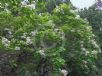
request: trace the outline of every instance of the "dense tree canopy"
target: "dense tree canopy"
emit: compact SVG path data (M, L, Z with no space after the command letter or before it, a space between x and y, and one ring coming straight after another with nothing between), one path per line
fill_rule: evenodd
M102 37L102 32L101 34L102 30L102 16L101 18L102 14L102 11L97 9L95 5L92 6L88 9L81 10L80 12L79 12L81 17L87 19L92 27L93 29L94 34L97 36L97 39L100 44L100 45L102 49L102 39L101 41Z
M25 0L21 2L21 0L2 0L1 3L2 3L0 7L1 11L0 12L0 50L1 54L0 61L2 62L0 68L0 74L4 76L27 76L25 75L34 76L66 76L68 73L68 76L89 76L94 75L97 71L96 62L98 58L98 54L100 53L100 49L96 42L94 38L95 37L93 33L92 34L92 29L86 21L80 18L80 16L75 13L75 11L70 9L70 5L65 3L61 4L58 6L50 13L47 12L44 3L46 4L46 2L39 2L41 1L35 2L31 0L26 2L25 1ZM39 8L40 7L44 8L43 9L43 10Z
M82 18L84 18L85 20L89 21L89 23L92 26L93 30L92 30L94 34L96 35L95 39L98 41L98 43L99 44L102 51L102 10L101 10L102 6L100 6L99 8L97 7L98 6L97 3L96 3L89 8L87 9L86 8L82 10L79 13ZM100 54L101 58L100 59L99 62L101 64L102 63L102 56ZM102 4L102 1L101 4ZM102 65L101 66L102 67ZM100 1L100 0L99 0ZM98 65L99 65L99 64ZM99 67L100 67L100 66ZM102 70L101 70L102 71ZM102 75L102 74L101 75Z

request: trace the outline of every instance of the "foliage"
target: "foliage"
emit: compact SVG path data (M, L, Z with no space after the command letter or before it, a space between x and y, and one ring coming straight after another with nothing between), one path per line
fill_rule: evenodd
M93 30L92 30L94 34L97 36L95 38L98 41L98 44L100 45L101 49L102 50L102 33L101 32L102 32L102 17L101 16L102 16L102 10L98 10L98 9L96 9L96 5L92 5L90 8L87 9L86 8L80 11L79 11L79 13L81 17L84 18L89 21L89 23L92 26ZM98 61L99 63L98 63L99 68L101 68L102 67L101 62L102 62L102 58L100 54L100 58L99 61ZM101 73L100 76L102 75ZM100 65L99 64L100 64ZM101 66L100 65L101 65ZM100 70L100 69L99 69ZM99 71L100 72L100 71Z
M101 41L102 37L101 30L102 32L101 28L102 30L102 24L101 20L102 22L101 14L102 16L102 11L100 10L95 10L95 7L93 6L88 9L85 9L81 11L80 12L81 17L86 18L89 22L93 29L94 34L99 38L96 39L100 41L97 42L99 42L101 47L102 47L102 43L101 45L102 39Z
M13 5L10 1L7 8L3 7L6 5L2 5L3 9L0 13L0 52L4 52L3 56L7 56L10 57L6 60L5 61L5 57L3 57L1 62L3 62L11 68L9 71L8 76L12 71L12 70L16 73L18 73L14 71L18 71L19 76L31 75L32 76L59 76L61 75L60 70L65 69L68 71L69 76L90 76L90 73L96 72L97 68L95 63L98 57L99 52L100 54L100 49L96 42L94 38L94 34L92 33L92 29L84 20L79 17L79 15L76 15L73 10L70 9L70 5L64 4L62 4L58 6L53 10L51 14L46 12L46 11L42 13L39 13L40 9L31 7L29 6L33 4L28 4L25 6L21 7L20 2L17 2L17 5ZM1 69L4 69L5 65L3 63ZM16 12L11 8L15 7ZM36 4L39 5L42 3L38 4L40 3ZM6 74L2 75L5 76L5 75Z

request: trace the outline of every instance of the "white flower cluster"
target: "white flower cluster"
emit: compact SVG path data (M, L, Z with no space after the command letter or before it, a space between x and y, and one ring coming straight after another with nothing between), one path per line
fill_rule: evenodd
M29 1L27 0L23 0L21 3L21 7L24 7L28 5Z
M95 40L91 40L91 42L96 48L100 48L99 47Z
M76 30L75 29L71 29L71 32L76 32Z
M21 40L20 43L21 44L25 44L25 41Z
M21 38L26 40L26 42L22 41L19 42L27 45L31 45L33 43L31 37L27 36L29 34L25 32L24 34L23 32L23 36L22 34ZM32 31L29 35L33 36L34 37L36 35L37 31Z
M85 56L89 55L90 52L84 48L81 48L82 52Z
M68 72L67 70L63 69L61 70L60 71L62 75L63 73L63 76L67 76Z
M75 19L80 19L80 15L76 15Z
M84 47L84 41L80 41L80 44L81 48Z
M54 29L55 32L59 32L61 30L57 28Z
M87 24L89 24L89 20L88 22L87 18L84 18L84 22Z
M42 16L42 13L39 13L39 16Z
M7 31L6 37L8 38L12 38L13 36L11 30L7 28L4 28L4 31Z
M94 50L91 52L91 54L96 55L98 54L98 51Z
M45 56L45 50L39 50L38 52L41 56Z
M101 53L101 50L95 41L96 40L91 40L92 46L93 44L96 49L97 47L97 50L90 51L90 52L85 48L83 46L83 42L81 42L81 46L82 54L84 54L86 56L90 54L94 55L98 55L96 54Z
M87 26L86 29L90 31L91 30L91 26Z
M27 35L27 33L23 33L23 37L22 35L21 38L25 39Z
M33 31L29 34L31 34L31 36L35 36L37 32L38 31Z
M61 29L56 28L55 27L54 32L56 32L56 34L58 34L62 37L60 38L64 38L65 34L64 33ZM54 28L54 27L53 26L53 28Z
M75 13L75 10L70 10L71 13Z
M55 25L52 20L49 20L47 24L48 25L50 25L53 29L55 26Z
M1 2L0 4L0 8L3 8Z
M32 1L32 5L31 3L30 5L28 0L25 0L21 2L21 7L28 7L32 10L35 9L36 5L36 2L34 1Z
M34 0L31 5L28 5L28 8L29 6L31 10L35 9L36 5Z
M58 12L60 12L60 9L57 5L55 11Z
M20 50L20 48L21 47L17 46L16 45L15 50Z
M8 8L9 4L8 6L8 3L5 3L5 5L4 9L7 13L11 13L9 9Z
M31 45L32 43L32 41L30 37L27 37L26 39L26 43L27 45Z
M10 42L7 38L3 37L2 38L2 43L4 46L5 47L9 47L10 46Z
M88 62L84 60L83 59L83 63L86 65Z

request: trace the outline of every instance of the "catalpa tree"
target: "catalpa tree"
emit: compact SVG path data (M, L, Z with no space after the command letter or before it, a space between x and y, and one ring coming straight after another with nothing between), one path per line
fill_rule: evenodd
M81 19L79 15L77 15L75 11L70 9L70 5L64 3L58 6L53 10L51 14L46 11L40 12L39 5L38 7L39 3L38 1L31 1L23 0L25 1L17 0L18 1L12 0L4 0L6 1L1 1L0 10L1 8L0 17L0 49L1 55L0 60L1 64L0 69L1 67L0 74L3 76L31 76L82 76L89 76L97 71L96 62L97 58L98 60L98 55L101 51L94 38L95 37L93 33L92 34L92 29L88 24L87 22L82 19ZM46 5L42 5L43 8Z

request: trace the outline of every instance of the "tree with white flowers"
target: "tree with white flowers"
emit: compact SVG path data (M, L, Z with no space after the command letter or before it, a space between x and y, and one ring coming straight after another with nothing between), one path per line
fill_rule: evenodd
M37 7L42 6L41 8L45 7L45 5L40 5L44 3L45 2L35 1L35 2L31 0L27 1L27 0L23 2L20 0L14 1L16 0L9 0L5 2L4 0L0 1L2 4L2 11L0 11L0 52L4 52L2 54L1 60L2 64L0 71L0 74L1 72L3 76L28 76L26 75L33 76L62 76L60 75L69 76L92 76L90 75L97 71L96 62L98 55L101 51L94 38L95 37L93 33L92 34L92 29L86 21L82 19L79 15L74 12L74 10L71 10L69 4L64 3L58 6L50 13L43 11L44 12ZM34 5L33 9L29 6L33 6ZM24 2L28 1L27 2L27 3Z

